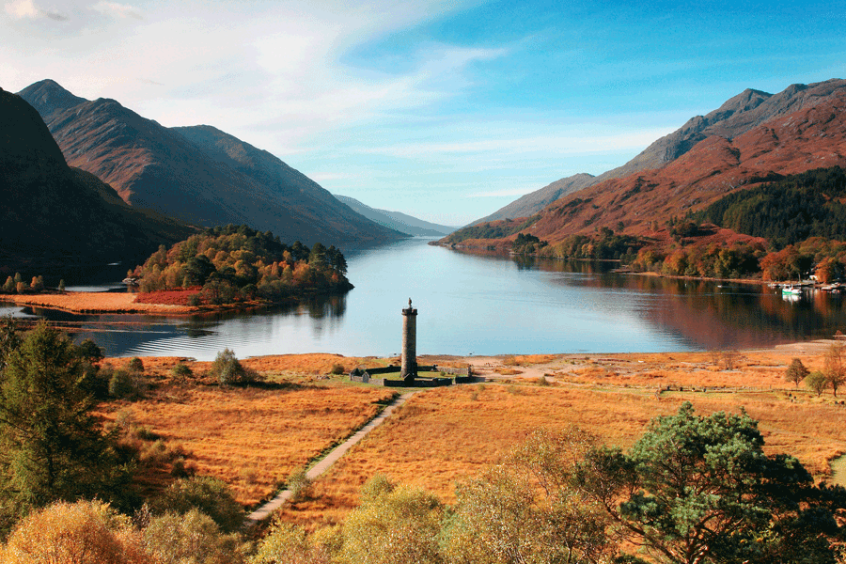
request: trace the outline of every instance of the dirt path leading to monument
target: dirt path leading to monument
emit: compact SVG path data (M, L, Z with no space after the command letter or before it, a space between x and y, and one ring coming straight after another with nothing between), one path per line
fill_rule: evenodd
M331 451L305 473L309 480L314 480L322 474L343 456L350 449L374 429L381 425L386 419L390 417L395 409L403 405L415 392L408 392L401 395L385 407L382 411L346 440ZM292 491L286 488L269 501L258 508L248 515L244 526L248 528L266 519L289 500L292 496Z

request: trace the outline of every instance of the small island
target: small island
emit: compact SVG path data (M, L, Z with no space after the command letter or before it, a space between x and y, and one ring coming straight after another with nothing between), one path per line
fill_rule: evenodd
M17 304L88 313L186 314L223 309L240 308L280 303L312 296L341 295L354 288L346 277L347 264L342 252L333 246L327 247L317 241L310 249L298 241L289 247L270 232L260 232L245 225L227 225L206 230L168 248L163 245L144 262L127 273L128 293L45 292L12 294L3 298Z

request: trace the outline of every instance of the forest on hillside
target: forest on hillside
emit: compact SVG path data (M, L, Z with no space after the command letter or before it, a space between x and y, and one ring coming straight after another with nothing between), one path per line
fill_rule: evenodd
M298 241L289 247L270 232L259 232L245 225L213 228L175 244L169 249L162 246L141 265L127 274L138 279L141 292L146 293L184 289L195 289L188 305L212 304L216 305L259 298L272 301L298 296L346 292L353 287L346 277L347 264L343 254L333 246L327 247L318 242L309 249Z
M829 239L846 239L846 206L843 201L846 196L846 172L840 166L814 170L786 177L781 180L730 194L713 203L696 217L702 221L709 221L718 226L728 228L738 233L767 239L774 251L813 237L821 237Z

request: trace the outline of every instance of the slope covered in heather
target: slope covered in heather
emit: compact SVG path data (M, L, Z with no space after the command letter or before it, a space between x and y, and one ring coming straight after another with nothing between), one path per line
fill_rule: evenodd
M626 164L594 177L586 174L579 174L556 181L519 199L474 223L509 218L527 217L538 212L550 203L587 187L597 185L611 179L623 178L636 172L663 167L684 155L710 136L717 136L731 140L772 119L822 103L840 95L846 88L846 80L833 79L824 82L809 84L794 84L778 94L771 94L758 90L748 89L726 101L721 107L703 116L695 116L677 130L657 140Z
M614 178L579 191L554 202L541 211L522 231L552 242L559 241L572 234L589 234L603 227L635 235L651 235L655 223L662 225L670 218L701 210L727 194L789 175L825 167L846 166L846 89L839 89L823 101L770 119L731 139L717 135L710 136L665 166L637 172L621 178ZM462 230L451 235L447 243L457 243L470 238L474 233Z

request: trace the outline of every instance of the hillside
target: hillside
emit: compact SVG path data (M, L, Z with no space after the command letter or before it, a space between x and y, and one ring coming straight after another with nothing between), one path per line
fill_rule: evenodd
M196 230L147 210L134 209L126 204L113 189L88 172L69 167L44 122L36 111L19 96L0 90L0 247L0 269L7 273L21 268L85 262L102 263L143 258L162 244L169 244L188 236Z
M169 129L126 108L114 100L100 99L89 101L75 96L53 81L45 80L29 86L19 94L40 113L70 165L84 169L112 185L126 202L133 206L149 208L199 225L248 224L262 231L270 230L285 240L300 240L309 245L319 241L329 244L372 243L396 239L403 236L378 225L350 210L317 184L272 155L209 126Z
M846 166L846 89L840 89L823 101L766 121L731 139L714 135L698 143L691 149L662 168L641 171L622 178L611 179L560 199L542 210L537 220L523 231L552 242L559 241L572 234L589 234L604 227L634 235L654 235L654 223L663 227L668 219L703 209L726 194L787 175L825 167ZM460 241L463 230L452 234L452 242Z
M834 79L808 85L796 84L775 95L757 90L748 89L727 101L719 108L704 116L695 116L676 131L657 140L626 164L594 177L586 174L579 174L559 180L539 190L526 195L475 223L500 219L526 217L538 212L550 203L586 187L600 184L610 179L623 178L639 171L661 168L689 152L699 143L711 136L718 136L731 140L772 119L814 106L840 95L846 88L846 80Z
M353 198L335 194L334 197L358 213L379 224L394 230L416 236L442 237L452 232L455 228L428 222L403 213L372 208Z

